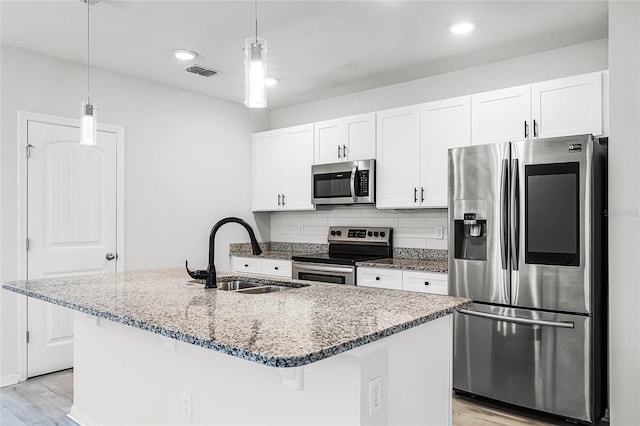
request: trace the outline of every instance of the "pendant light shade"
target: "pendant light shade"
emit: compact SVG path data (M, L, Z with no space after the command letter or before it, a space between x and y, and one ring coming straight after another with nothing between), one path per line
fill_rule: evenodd
M80 130L81 132L80 143L84 145L96 145L97 139L97 109L92 105L88 103L83 103L81 107L81 123Z
M266 40L257 38L250 38L245 41L245 105L250 108L263 108L267 106L266 86L267 68L267 45Z
M83 0L87 6L87 102L82 104L81 109L81 124L80 129L81 133L80 140L80 144L94 146L97 142L97 109L90 101L90 7L89 0Z

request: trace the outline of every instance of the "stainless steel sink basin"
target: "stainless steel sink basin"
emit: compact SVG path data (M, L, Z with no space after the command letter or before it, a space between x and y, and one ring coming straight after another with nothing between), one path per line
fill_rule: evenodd
M287 290L293 287L278 286L262 285L264 286L259 286L251 288L247 288L236 291L239 293L250 294L260 294L276 292Z
M234 280L232 281L217 281L217 288L220 290L229 291L233 291L258 287L265 285L258 282L247 281L243 280Z

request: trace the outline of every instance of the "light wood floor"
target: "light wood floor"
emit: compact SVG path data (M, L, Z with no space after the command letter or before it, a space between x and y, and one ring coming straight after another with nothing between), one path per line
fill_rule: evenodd
M15 385L0 388L0 425L7 426L41 426L50 425L77 426L74 422L65 417L72 403L73 375L73 369L33 378ZM547 424L490 408L461 398L454 398L453 405L453 426L522 426L543 425Z

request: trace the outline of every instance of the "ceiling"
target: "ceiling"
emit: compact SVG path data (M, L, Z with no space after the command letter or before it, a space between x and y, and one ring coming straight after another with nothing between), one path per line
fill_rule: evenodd
M258 35L268 41L269 74L281 80L278 85L269 89L269 108L273 109L338 96L490 62L608 37L608 1L414 1L392 0L362 1L280 1L258 0ZM141 77L241 103L243 99L243 44L254 32L254 2L241 0L223 1L101 1L91 5L91 64L106 69ZM86 5L80 1L4 1L0 2L2 43L77 62L86 63ZM170 52L178 48L192 49L200 53L194 63L222 71L222 75L206 78L184 72L186 64L175 59ZM462 19L472 20L476 25L475 31L465 36L454 36L448 29L451 23Z

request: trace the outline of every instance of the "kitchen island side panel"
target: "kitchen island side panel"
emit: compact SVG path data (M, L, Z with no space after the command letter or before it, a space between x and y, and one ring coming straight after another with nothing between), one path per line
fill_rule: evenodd
M182 424L259 424L263 425L340 424L376 425L395 424L451 425L451 368L452 322L449 315L372 343L302 367L288 368L269 367L81 313L74 313L75 341L74 403L70 415L81 423L157 425ZM370 408L369 382L377 377L381 378L380 407ZM183 402L186 393L191 400L190 419L185 416Z

